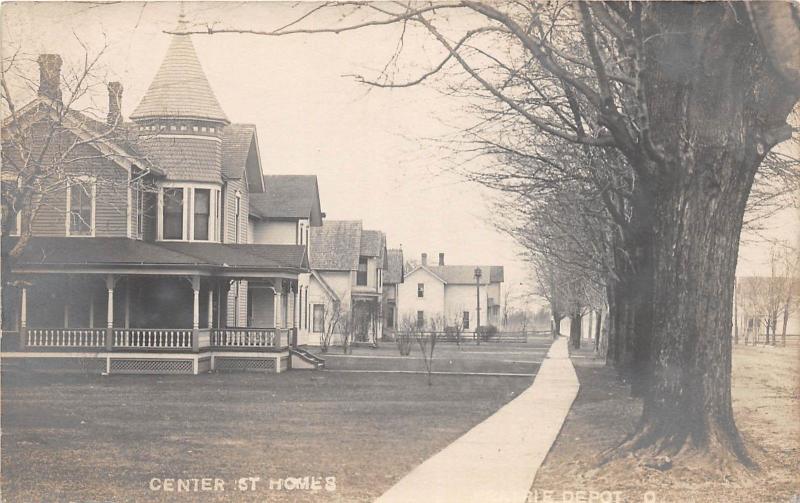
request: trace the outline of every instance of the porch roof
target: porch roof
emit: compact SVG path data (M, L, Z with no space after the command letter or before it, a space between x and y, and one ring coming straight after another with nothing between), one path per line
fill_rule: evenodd
M307 271L308 265L305 247L297 245L266 245L164 242L145 242L121 237L111 238L32 237L14 266L16 270L38 269L81 268L98 269L119 268L136 269L159 268L193 269L218 274L233 275L237 273L270 272L296 273ZM11 250L17 238L3 237L2 244L4 250Z

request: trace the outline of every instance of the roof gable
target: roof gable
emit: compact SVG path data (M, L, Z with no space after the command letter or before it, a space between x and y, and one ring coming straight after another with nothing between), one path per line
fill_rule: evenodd
M309 245L310 251L310 265L312 269L349 271L357 269L361 247L362 225L360 221L337 221L329 220L324 222L322 226L311 228Z
M317 214L319 210L319 196L317 179L316 175L268 175L263 177L264 193L250 193L250 211L261 218L286 219L295 219L310 218L313 226L318 220L321 225L321 217Z
M8 148L6 143L11 142L12 126L15 122L24 130L43 120L59 121L62 127L76 136L80 141L96 150L102 155L124 169L129 170L134 165L141 169L158 174L163 174L160 169L153 165L142 152L140 142L133 142L129 139L130 135L126 124L118 124L115 128L95 119L80 111L69 110L61 118L56 110L57 106L50 98L40 95L19 110L15 117L9 116L4 119L2 125L2 140L4 148Z
M264 191L261 162L258 147L256 126L251 124L232 124L224 128L222 140L222 176L226 179L237 179L246 178L248 181L250 193L259 193Z

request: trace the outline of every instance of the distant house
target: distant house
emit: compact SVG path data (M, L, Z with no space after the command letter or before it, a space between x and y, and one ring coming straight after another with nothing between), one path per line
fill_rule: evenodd
M383 293L383 277L386 266L386 239L383 232L372 230L363 230L361 221L344 221L326 220L321 227L310 227L309 260L311 271L308 298L310 305L308 314L310 327L301 343L318 344L325 329L326 310L337 309L351 317L355 342L375 342L382 332L381 308Z
M389 249L387 253L387 262L383 285L383 332L384 338L393 338L395 332L398 324L399 308L398 300L399 296L399 288L404 280L404 258L402 249Z
M500 325L501 301L501 293L504 276L504 266L444 265L444 254L439 254L439 265L428 265L427 254L422 254L420 265L405 274L403 283L399 285L398 303L400 307L401 322L412 322L427 326L433 320L437 320L443 317L446 325L451 326L457 318L465 331L475 332L478 322L478 283L475 276L476 269L480 269L480 325Z

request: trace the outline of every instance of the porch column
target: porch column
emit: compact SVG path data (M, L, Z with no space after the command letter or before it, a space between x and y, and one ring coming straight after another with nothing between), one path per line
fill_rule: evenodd
M94 296L94 292L93 290L90 294L89 301L89 328L94 328L94 313L95 305L94 307L95 300Z
M130 328L130 317L131 313L130 296L130 275L125 280L125 296L124 325L125 329Z
M199 345L199 304L200 282L199 276L193 276L191 280L193 292L193 301L192 336L192 347L195 352L198 351Z
M281 328L281 292L278 287L274 287L273 303L274 303L273 315L274 319L274 328L278 329Z
M290 288L291 296L291 304L288 305L291 309L291 315L287 317L291 320L290 328L296 328L297 299L296 287L293 284Z
M19 335L19 346L21 350L24 350L27 344L27 287L22 285L20 292L20 312Z
M114 291L115 279L114 275L110 274L106 276L107 300L107 319L106 342L106 349L109 351L113 349L113 335L114 313Z
M214 289L212 284L209 284L208 291L208 302L207 311L208 327L209 329L213 328L213 309Z

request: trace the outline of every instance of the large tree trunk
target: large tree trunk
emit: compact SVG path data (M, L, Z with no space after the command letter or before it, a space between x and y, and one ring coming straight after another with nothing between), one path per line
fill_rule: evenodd
M574 313L570 315L570 341L572 349L579 349L581 344L582 319L583 315L579 313Z
M764 144L765 130L785 121L794 101L766 71L748 25L737 20L737 7L719 3L673 4L647 4L643 20L644 36L649 37L644 86L655 148L638 167L649 172L650 192L655 195L653 272L655 280L652 333L649 348L651 370L640 425L620 450L648 449L653 453L673 455L695 453L724 470L748 459L733 417L731 401L731 341L733 292L739 240L745 206L756 170L771 144Z

